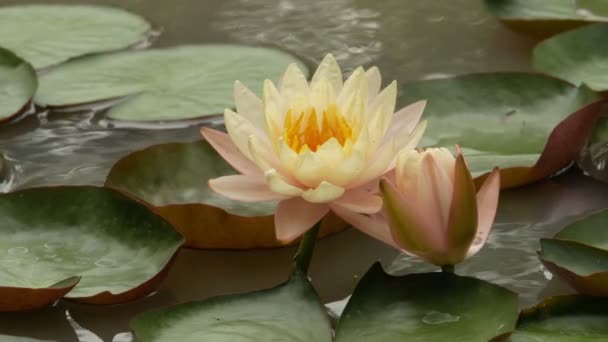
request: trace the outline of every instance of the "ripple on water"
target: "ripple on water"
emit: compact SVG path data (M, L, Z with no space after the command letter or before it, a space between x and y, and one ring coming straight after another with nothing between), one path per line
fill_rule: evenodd
M8 250L8 254L13 255L23 255L28 253L29 251L29 249L25 247L19 246L11 248Z
M426 313L422 320L424 323L433 325L438 324L451 323L460 321L460 316L454 315L448 313L436 311L431 311Z

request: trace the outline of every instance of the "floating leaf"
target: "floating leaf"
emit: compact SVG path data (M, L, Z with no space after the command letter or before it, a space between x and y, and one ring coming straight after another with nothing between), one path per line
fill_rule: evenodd
M26 337L17 336L13 336L0 334L0 341L5 342L52 342L48 340L43 340Z
M497 17L505 24L513 30L531 34L535 36L543 38L557 33L575 28L593 22L603 22L608 21L608 3L604 0L524 0L485 0L485 3L490 13Z
M487 172L495 166L501 167L501 184L503 188L523 185L551 175L569 164L577 156L592 128L599 110L599 104L579 109L596 100L599 96L585 87L576 88L567 82L539 75L520 73L491 73L467 75L443 79L412 82L404 85L402 100L407 103L427 98L428 105L423 116L430 122L422 144L429 146L451 146L459 144L466 148L465 153L472 172L477 175ZM538 160L531 169L534 160Z
M510 333L515 327L518 314L518 300L516 294L504 288L473 278L443 273L434 273L412 274L400 277L394 277L384 273L380 265L376 263L361 280L354 292L340 319L336 334L336 342L346 341L350 342L363 341L367 342L402 341L452 341L456 336L459 341L487 341L497 336Z
M559 276L581 293L600 296L608 296L608 230L606 226L608 222L608 210L601 210L567 226L552 239L541 239L541 251L539 255L543 264L555 274Z
M53 188L34 188L0 195L0 252L5 255L0 261L0 285L5 292L8 288L19 288L11 297L0 296L9 301L3 304L18 306L21 299L26 295L35 294L36 289L46 289L61 280L73 276L83 276L77 286L67 294L68 298L86 303L105 304L123 302L146 295L155 289L166 273L174 255L184 241L166 221L149 211L146 206L110 189L91 187L57 187ZM65 288L74 283L55 284L55 288Z
M33 65L37 69L61 63L72 58L88 54L111 51L125 48L142 41L151 29L150 24L142 18L126 11L111 7L60 5L27 5L0 8L0 45L10 49Z
M73 61L52 70L40 78L40 89L35 100L40 105L59 106L80 104L127 97L108 111L108 118L132 121L162 121L190 119L221 113L227 108L233 108L233 82L239 80L252 88L257 94L261 94L261 89L264 79L278 79L288 64L296 62L294 56L272 49L232 45L201 45L94 56Z
M273 216L276 209L276 202L244 203L227 199L214 193L208 186L208 180L218 177L237 173L206 141L188 143L176 143L156 145L133 153L118 161L111 169L106 180L106 185L126 192L155 206L155 210L169 221L180 233L186 237L188 246L200 248L231 248L240 249L282 246L275 236ZM322 227L321 236L345 229L346 225L331 214Z
M0 48L0 123L10 119L24 110L34 95L38 86L35 72L31 65L18 57L10 51Z
M148 312L136 317L131 323L131 327L137 339L143 342L204 341L261 341L328 342L332 341L332 330L328 314L305 275L297 271L288 282L275 288L244 294L231 295L183 304L157 311Z
M577 85L584 84L597 91L608 91L608 45L605 40L608 35L608 24L598 24L585 27L558 35L542 42L534 48L534 67L540 71L563 79Z
M4 286L7 278L16 277L16 274L3 275L0 281L0 312L23 311L37 309L44 307L51 304L64 296L76 286L81 277L70 277L59 282L45 287L28 287L33 285L18 284L23 287ZM22 253L25 249L9 249L7 252L11 255L0 263L5 265L11 262L11 257L18 253ZM12 265L8 265L7 270L2 272L10 272L16 266ZM0 243L1 247L4 243Z
M511 341L516 342L541 341L560 342L599 342L608 340L608 298L577 296L557 296L549 299L532 308L523 311L520 316L517 329L511 337Z

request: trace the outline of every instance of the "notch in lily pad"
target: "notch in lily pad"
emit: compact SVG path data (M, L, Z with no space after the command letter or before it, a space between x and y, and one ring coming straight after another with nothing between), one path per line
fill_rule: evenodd
M442 272L415 274L397 277L386 274L379 264L374 264L360 281L342 314L336 332L336 342L346 341L351 342L363 341L368 342L401 341L446 341L455 340L484 342L501 335L508 335L515 327L518 315L518 297L514 292L478 279Z
M7 122L27 110L37 89L38 85L36 73L31 65L10 51L0 47L0 124Z
M6 254L0 261L0 265L4 271L0 273L0 292L12 291L10 296L2 296L4 305L18 308L20 300L31 295L30 300L41 297L37 306L50 303L48 296L36 296L37 291L43 294L54 288L58 298L62 295L72 300L92 304L112 304L132 300L146 295L155 290L166 274L177 251L183 243L183 238L173 230L169 223L140 203L111 189L94 187L67 187L33 188L0 195L0 253ZM75 279L81 278L77 285Z
M273 341L332 342L331 322L324 306L323 306L305 274L297 270L288 282L271 289L248 293L211 298L207 300L182 304L165 309L143 313L135 318L130 325L137 339L144 342L203 341L233 341L240 340Z
M36 69L40 69L59 64L75 57L91 54L120 50L134 45L145 40L151 31L151 25L144 19L139 16L118 8L86 5L50 5L39 4L33 5L0 7L0 45L10 49L33 65Z
M567 166L577 157L592 129L600 110L599 95L585 87L576 87L567 82L542 75L523 73L486 73L465 75L443 79L410 82L404 85L402 100L407 103L427 98L428 104L423 117L430 122L421 144L428 146L451 146L458 144L465 147L464 154L473 175L478 177L475 184L480 185L493 167L498 166L501 170L501 187L506 188L524 185L550 176Z
M515 31L525 33L540 38L545 38L554 34L573 29L590 23L599 22L608 22L608 4L603 0L552 0L548 1L544 0L485 0L485 4L490 13L498 18L508 27Z
M608 298L603 298L575 295L569 296L560 296L549 298L536 306L525 310L521 312L516 330L511 337L511 341L516 342L539 341L565 342L584 341L608 341Z
M273 214L276 210L276 202L245 203L227 199L214 193L208 186L208 180L218 177L237 173L205 140L188 143L175 143L156 145L133 153L118 161L111 169L106 179L106 185L127 193L151 204L156 212L168 220L187 239L187 246L197 248L215 248L240 249L278 247L283 245L275 238ZM329 215L324 221L320 236L324 236L347 228L346 224L333 215Z
M576 85L584 84L596 91L603 92L608 91L608 74L604 71L608 69L608 45L605 40L608 35L608 24L596 24L561 34L546 40L537 45L534 50L533 61L535 69L542 72L568 81Z
M260 93L264 79L278 79L285 68L291 63L301 63L293 55L274 49L235 45L194 45L170 48L118 53L87 57L67 63L51 70L40 78L40 88L34 101L39 105L53 107L65 107L121 99L106 112L109 119L133 122L147 122L192 120L222 113L227 108L233 107L233 82L238 80L253 87L253 91Z
M604 209L583 218L568 225L551 239L541 239L541 249L539 256L544 265L555 274L565 281L580 293L598 296L608 296L608 229L605 229L608 223L608 209Z

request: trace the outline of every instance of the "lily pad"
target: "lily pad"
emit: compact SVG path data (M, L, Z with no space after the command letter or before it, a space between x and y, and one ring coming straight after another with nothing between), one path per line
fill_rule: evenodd
M35 99L38 104L55 107L89 103L120 98L125 98L107 112L107 116L112 119L132 121L166 121L198 118L224 112L225 108L233 107L233 84L236 79L246 84L259 94L265 78L278 79L288 64L298 61L292 55L273 49L232 45L200 45L93 56L73 61L58 67L43 75L40 80L40 88Z
M168 220L186 238L188 247L242 249L283 246L275 237L273 214L276 210L276 202L245 203L227 199L213 192L208 186L208 181L214 178L237 173L205 140L188 143L175 143L156 145L133 153L118 161L111 169L106 180L106 185L128 193L153 205L155 211ZM324 236L344 229L348 226L331 214L326 218L319 236Z
M485 0L485 3L490 13L497 17L506 25L516 31L527 33L543 38L557 33L575 28L589 23L598 22L604 22L608 21L608 3L603 0L552 0L548 1L544 0Z
M49 305L63 297L75 287L79 281L81 277L70 277L59 282L46 287L35 288L4 286L4 281L0 282L0 312L24 311L38 309ZM3 276L4 279L15 276L15 274L8 274L8 276ZM17 251L23 251L22 249L16 250L13 249L13 254ZM6 260L0 263L5 264ZM11 252L10 248L7 253ZM11 270L7 269L8 273Z
M511 337L511 341L516 342L541 341L556 342L599 342L608 340L608 298L603 298L580 296L557 296L549 299L532 308L524 310L520 315L517 329Z
M608 228L608 210L602 210L586 217L567 226L552 239L541 239L541 248L539 255L543 264L555 274L559 276L581 293L599 296L608 296Z
M367 342L402 341L472 341L486 341L514 330L518 314L518 301L517 294L498 286L473 278L443 273L432 273L412 274L400 277L391 276L385 273L379 264L375 264L361 280L346 307L339 321L336 336L336 342L346 341L351 342L363 341Z
M0 341L5 342L53 342L48 340L43 340L26 337L16 336L6 335L0 334Z
M144 40L151 29L150 24L142 18L134 14L116 8L95 6L51 5L27 5L0 8L0 45L13 51L39 69L64 62L69 59L88 54L111 51L125 48Z
M329 317L325 309L305 275L297 271L288 282L275 288L244 294L231 295L195 302L187 303L161 310L148 312L136 317L130 324L138 341L147 342L199 341L230 342L260 341L327 342L332 341L332 331Z
M501 167L501 184L503 188L518 186L547 177L565 167L575 159L591 131L599 110L599 104L593 104L600 96L585 87L576 87L564 81L540 75L523 73L490 73L486 74L473 74L443 79L419 81L404 84L401 100L407 103L423 99L429 101L424 116L429 122L422 144L428 146L452 146L457 143L466 148L465 155L472 171L476 175L486 174L495 166Z
M37 80L36 73L30 64L18 57L10 51L0 48L0 123L7 121L24 110L30 102L36 91L38 85Z
M548 74L568 81L577 85L584 84L597 91L608 91L608 45L605 40L608 35L608 24L598 24L585 27L558 35L542 42L535 47L533 60L535 69Z
M17 305L20 298L38 289L65 288L70 284L52 285L68 277L81 276L80 282L65 297L85 303L103 304L118 303L144 296L153 291L166 274L173 257L184 241L167 222L153 213L144 205L110 189L93 187L52 187L48 188L33 188L0 195L0 254L4 255L0 260L0 287L17 289L14 296L8 297L8 304Z

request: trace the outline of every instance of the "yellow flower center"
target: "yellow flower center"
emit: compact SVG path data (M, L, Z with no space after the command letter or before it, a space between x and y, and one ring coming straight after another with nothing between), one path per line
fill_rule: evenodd
M305 146L310 150L314 152L323 144L334 137L343 147L347 140L352 139L353 131L347 120L340 112L338 107L334 104L330 104L322 114L321 125L318 124L319 120L315 109L313 108L296 116L290 108L286 114L284 125L284 138L289 147L295 152L300 153Z

